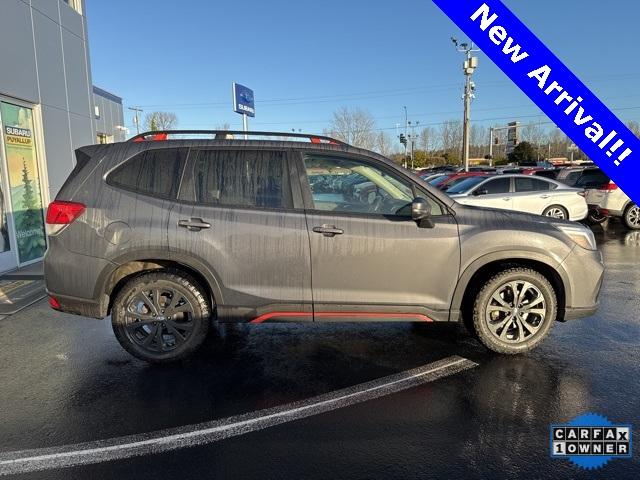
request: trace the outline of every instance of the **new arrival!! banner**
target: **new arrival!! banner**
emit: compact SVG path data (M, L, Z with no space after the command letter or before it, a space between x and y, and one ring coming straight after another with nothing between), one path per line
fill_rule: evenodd
M497 64L526 95L630 197L636 204L640 204L640 157L640 140L573 74L500 0L433 0L435 4Z

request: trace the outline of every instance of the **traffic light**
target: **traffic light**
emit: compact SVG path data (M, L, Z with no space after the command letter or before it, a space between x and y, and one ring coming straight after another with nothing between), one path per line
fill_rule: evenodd
M404 134L400 134L399 136L400 142L401 144L405 145L407 144L407 140Z

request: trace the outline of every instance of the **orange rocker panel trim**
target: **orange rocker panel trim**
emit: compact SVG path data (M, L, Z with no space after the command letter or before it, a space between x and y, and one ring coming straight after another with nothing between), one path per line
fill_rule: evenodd
M385 313L363 312L316 312L314 317L324 317L328 318L333 317L366 317L389 318L411 318L415 320L426 322L433 322L433 320L425 315L414 313ZM314 316L314 313L310 312L292 312L272 312L261 315L250 321L250 323L255 324L263 323L274 317L309 317Z

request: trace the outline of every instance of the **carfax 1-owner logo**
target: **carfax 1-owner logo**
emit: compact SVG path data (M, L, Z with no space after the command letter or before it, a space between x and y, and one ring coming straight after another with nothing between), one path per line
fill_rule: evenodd
M550 425L550 449L552 458L568 459L576 465L582 468L591 469L602 467L614 458L632 458L632 426L627 424L614 424L605 417L597 414L587 413L576 417L566 424Z

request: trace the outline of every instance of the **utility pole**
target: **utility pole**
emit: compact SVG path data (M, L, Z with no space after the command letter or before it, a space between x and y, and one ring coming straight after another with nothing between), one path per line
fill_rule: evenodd
M494 128L490 126L490 133L489 152L489 167L493 166L493 140Z
M141 113L144 111L143 110L137 107L129 107L129 110L131 110L135 112L134 123L135 121L136 126L137 134L140 134L139 119L139 113Z
M404 140L405 138L404 145L404 168L407 168L407 141L406 141L408 133L408 119L407 108L408 107L404 106L405 119L405 123Z
M463 67L463 71L466 78L463 98L464 103L463 138L463 154L464 170L468 172L469 166L469 152L470 128L471 106L471 101L474 96L475 85L472 80L472 76L478 65L478 57L473 57L471 53L481 51L478 49L474 49L474 44L465 42L459 44L457 39L452 37L452 41L460 53L464 53L466 57Z
M411 131L411 132L408 136L408 138L411 143L410 153L411 163L411 169L413 170L415 169L414 160L414 149L415 143L417 138L415 133L415 129L419 124L421 122L417 121L412 124L412 122L408 120L408 125Z

